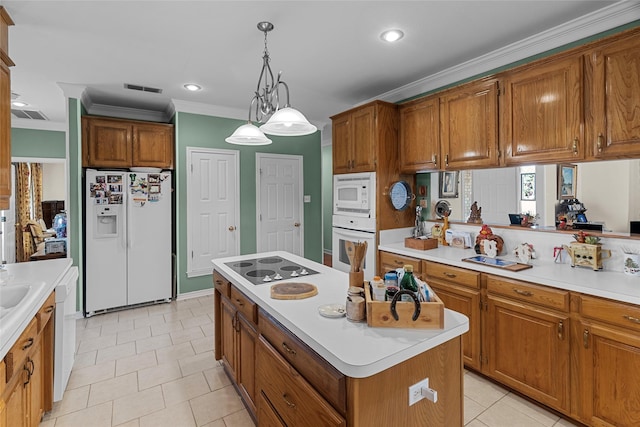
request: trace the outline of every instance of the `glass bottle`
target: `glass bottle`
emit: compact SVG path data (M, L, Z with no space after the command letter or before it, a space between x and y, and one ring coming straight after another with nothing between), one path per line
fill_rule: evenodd
M419 288L417 282L413 274L413 265L406 264L408 265L404 265L404 274L402 277L400 284L400 290L407 290L412 291L418 298L418 294ZM413 301L410 296L406 295L402 295L401 300L402 301L412 302Z

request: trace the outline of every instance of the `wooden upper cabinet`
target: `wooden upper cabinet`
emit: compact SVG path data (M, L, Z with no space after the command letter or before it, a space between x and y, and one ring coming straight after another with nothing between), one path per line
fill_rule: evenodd
M498 166L499 162L498 141L498 81L494 79L482 80L458 87L446 92L440 97L441 145L441 169L465 169Z
M582 78L582 59L579 55L547 62L539 63L533 66L507 73L504 80L501 106L502 140L505 153L505 164L512 165L527 163L552 163L564 161L576 161L584 158L585 144L582 138L582 95L583 91Z
M439 113L439 97L430 97L404 104L399 107L400 126L399 139L399 161L401 173L413 173L423 170L437 170L439 166L440 152Z
M14 65L8 54L8 27L14 24L4 8L0 6L0 209L9 209L9 201L11 194L11 174L10 170L11 156L11 93L10 74L9 67Z
M586 143L594 158L610 159L640 156L640 113L639 109L640 91L640 39L637 34L623 38L594 49L586 55L585 80L587 89L585 93Z
M84 116L82 120L83 134L83 167L119 168L146 167L173 168L173 125L96 117Z
M147 124L135 124L133 128L132 160L134 165L141 166L167 168L173 168L173 125Z
M393 104L380 101L375 101L331 117L332 121L332 136L333 170L334 174L378 171L381 162L386 162L388 150L393 149L392 161L397 161L397 107Z

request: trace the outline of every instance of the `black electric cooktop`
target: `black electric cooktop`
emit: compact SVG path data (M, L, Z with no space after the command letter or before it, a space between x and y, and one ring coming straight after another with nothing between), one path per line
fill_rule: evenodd
M225 264L248 281L255 285L268 284L286 279L297 278L303 278L310 275L318 274L318 272L294 262L278 256L265 257L225 263Z

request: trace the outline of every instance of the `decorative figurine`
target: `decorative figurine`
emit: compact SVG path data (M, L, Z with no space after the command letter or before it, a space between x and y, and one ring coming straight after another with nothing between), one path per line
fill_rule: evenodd
M495 240L485 239L482 242L483 251L485 255L491 258L495 258L497 256L498 252L497 248L497 244Z
M569 246L564 245L564 247L571 259L571 267L580 266L589 267L596 271L601 270L603 267L602 260L611 257L611 250L603 249L601 244L599 243L600 238L596 236L591 236L581 230L578 234L574 234L575 242L571 242Z
M482 208L477 206L477 201L474 201L471 207L471 212L469 217L467 221L467 223L471 223L482 224L481 212Z
M475 241L475 248L476 253L481 254L486 254L485 249L483 242L485 240L495 241L496 245L497 255L501 253L504 243L503 239L499 236L493 234L492 230L487 224L482 225L481 229Z
M443 224L441 232L442 234L442 242L438 242L443 246L449 246L449 244L446 240L446 232L449 228L449 219L450 211L446 211L443 215Z
M530 260L535 258L535 252L532 245L527 243L522 243L515 248L513 252L521 263L528 264Z

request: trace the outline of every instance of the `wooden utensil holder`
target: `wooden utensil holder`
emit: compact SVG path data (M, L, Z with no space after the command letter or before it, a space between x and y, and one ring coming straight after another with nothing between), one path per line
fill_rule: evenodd
M431 302L420 302L421 309L418 317L414 322L412 319L415 307L413 302L396 302L396 311L398 315L398 320L395 320L391 312L391 301L374 301L371 293L371 289L367 281L365 285L366 317L368 326L373 327L385 327L406 328L413 329L417 328L432 329L440 329L444 328L444 304L435 293L430 293Z

